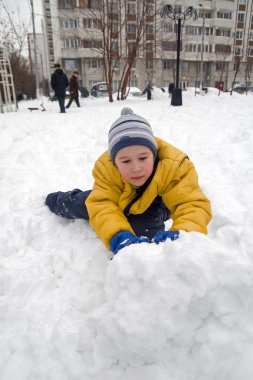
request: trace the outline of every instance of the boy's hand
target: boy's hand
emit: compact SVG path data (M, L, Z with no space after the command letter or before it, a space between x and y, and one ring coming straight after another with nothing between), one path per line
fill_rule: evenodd
M121 249L132 244L147 242L148 244L149 240L146 236L144 236L138 237L128 231L120 231L111 239L110 244L110 248L113 253L114 254L115 254Z
M165 240L170 239L173 241L178 239L179 237L179 232L177 231L161 231L157 233L152 240L153 243L159 244L160 242L164 242Z

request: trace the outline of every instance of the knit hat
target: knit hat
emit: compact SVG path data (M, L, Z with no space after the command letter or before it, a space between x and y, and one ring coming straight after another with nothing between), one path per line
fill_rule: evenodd
M141 145L148 147L153 153L156 159L158 146L153 134L152 128L151 127L147 120L140 116L134 114L131 108L126 107L121 110L121 115L112 125L109 131L108 137L109 151L110 156L113 162L115 162L115 156L119 150L128 146Z

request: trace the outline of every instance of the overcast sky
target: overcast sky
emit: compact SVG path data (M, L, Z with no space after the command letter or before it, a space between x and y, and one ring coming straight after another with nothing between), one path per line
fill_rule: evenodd
M0 6L2 6L2 2L8 10L13 13L13 15L16 19L23 18L22 19L28 27L29 32L32 32L32 20L31 13L32 15L31 8L31 0L2 0L4 1L0 2ZM36 32L41 32L41 26L42 4L42 0L33 0L34 13Z

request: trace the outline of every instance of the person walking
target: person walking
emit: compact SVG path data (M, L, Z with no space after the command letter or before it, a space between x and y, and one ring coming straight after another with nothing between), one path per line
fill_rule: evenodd
M143 96L145 94L147 94L147 100L151 100L152 94L151 92L153 88L152 85L152 84L153 83L149 82L143 92Z
M69 83L67 76L63 70L60 64L54 64L54 68L55 70L53 74L52 72L51 79L51 86L54 91L60 106L60 113L65 113L65 104L66 88L68 87Z
M173 83L172 81L169 85L168 90L169 94L169 98L173 97L172 96L173 91L175 87L174 81Z
M80 107L79 96L79 91L78 76L78 72L76 71L74 71L71 77L69 82L69 86L70 98L66 108L69 108L74 100L75 100L77 107Z

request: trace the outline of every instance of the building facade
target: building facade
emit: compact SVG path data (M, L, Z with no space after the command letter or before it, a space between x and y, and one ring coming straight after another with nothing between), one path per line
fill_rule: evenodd
M143 89L148 81L155 80L156 85L160 87L167 87L170 82L175 82L176 60L176 22L168 17L161 18L161 10L167 3L159 0L146 0L141 2L137 0L44 0L44 20L48 54L48 68L53 67L54 62L61 63L67 74L71 74L73 70L78 70L80 75L80 84L90 89L93 84L105 80L103 59L104 47L108 42L106 38L107 34L115 37L111 47L115 68L113 76L113 88L117 90L123 65L124 53L136 44L136 40L140 37L138 54L131 69L130 85ZM190 4L196 9L198 16L197 20L189 19L183 22L181 37L180 68L180 87L200 85L220 88L222 90L227 90L231 88L233 83L252 83L253 67L253 0L204 0L200 3L194 0ZM183 12L185 8L185 1L176 0L169 2L174 9ZM144 34L138 35L139 25L143 25ZM109 32L106 16L112 20ZM102 5L107 5L106 13Z

